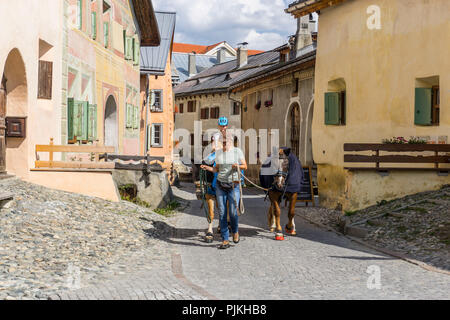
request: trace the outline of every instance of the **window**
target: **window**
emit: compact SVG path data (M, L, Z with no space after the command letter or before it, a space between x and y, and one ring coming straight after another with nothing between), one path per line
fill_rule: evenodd
M190 145L193 146L194 144L194 134L190 134Z
M163 145L162 137L163 131L163 124L152 124L151 133L151 147L162 147Z
M83 9L82 11L83 5L83 0L77 0L77 22L76 20L77 28L80 30L82 30L82 21Z
M202 108L201 111L200 119L204 120L209 119L209 108Z
M346 121L346 94L345 90L340 92L325 92L325 124L330 125L345 125Z
M325 108L324 112L326 125L345 125L346 123L346 84L344 79L340 78L332 81L329 81L328 86L328 92L325 93Z
M104 22L103 26L104 36L104 44L105 48L108 48L109 46L109 24L108 22Z
M189 101L188 104L188 112L196 112L196 101Z
M210 114L210 118L213 119L218 119L220 116L220 108L218 107L214 107L212 108L211 109Z
M435 125L435 126L439 125L440 119L440 98L439 79L438 75L433 77L417 79L416 78L415 98L415 114L414 121L416 125L427 125L425 126Z
M235 115L239 115L240 113L240 104L237 102L232 102L232 113L230 114Z
M111 7L106 1L103 1L103 39L104 47L107 48L109 47L110 43L109 44L110 31Z
M133 38L132 42L133 44L133 65L138 66L140 62L140 44L138 39L137 38Z
M296 96L298 95L299 87L299 79L297 78L293 80L293 87L292 96Z
M97 14L96 12L92 12L91 15L91 20L92 38L94 40L96 40L97 36Z
M162 97L163 99L162 90L152 90L152 94L150 110L153 112L162 112L163 110L163 102Z
M38 75L39 79L38 86L38 99L52 99L52 75L53 63L51 62L39 60L39 71Z
M85 143L95 141L97 138L97 105L90 104L86 101L77 101L72 98L68 98L68 143L75 143L78 141Z
M179 113L183 113L184 111L184 105L185 104L181 103L179 105Z

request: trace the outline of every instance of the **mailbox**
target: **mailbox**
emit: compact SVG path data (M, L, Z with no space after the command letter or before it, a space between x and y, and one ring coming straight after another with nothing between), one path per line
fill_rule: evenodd
M26 136L26 117L6 117L6 137L25 138Z

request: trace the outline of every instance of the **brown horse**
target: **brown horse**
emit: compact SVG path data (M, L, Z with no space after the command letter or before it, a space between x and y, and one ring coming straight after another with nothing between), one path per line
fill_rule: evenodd
M283 195L287 197L287 201L289 201L289 208L288 215L289 221L285 228L286 233L290 235L296 235L295 223L294 221L296 201L297 201L297 193L289 193L284 191L287 181L287 177L289 170L289 160L280 149L280 154L278 172L274 178L273 187L269 189L268 196L271 203L268 214L268 224L271 232L277 231L276 232L275 240L285 240L280 222L281 210L280 204L282 200Z

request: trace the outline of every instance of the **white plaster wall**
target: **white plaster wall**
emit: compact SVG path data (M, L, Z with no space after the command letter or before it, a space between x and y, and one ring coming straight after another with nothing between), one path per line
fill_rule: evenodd
M15 168L12 173L24 178L28 177L30 168L34 168L35 150L35 144L48 144L51 136L55 138L55 143L60 144L61 130L60 126L61 112L59 106L61 102L62 47L61 43L62 35L62 22L63 16L62 1L46 0L17 0L13 1L0 1L0 21L2 21L2 35L0 39L0 73L3 73L8 55L14 48L18 49L24 62L27 82L27 137L24 142L25 146L23 152L11 153L7 154L7 164L19 159L28 165L25 167ZM53 75L52 100L37 100L38 80L39 38L52 45L53 67Z

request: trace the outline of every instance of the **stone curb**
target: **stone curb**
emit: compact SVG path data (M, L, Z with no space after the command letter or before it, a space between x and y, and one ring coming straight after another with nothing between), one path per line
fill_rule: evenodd
M430 271L450 275L450 271L445 270L438 268L417 260L410 258L403 254L386 249L377 247L353 236L347 235L342 233L331 227L321 224L323 223L316 222L310 219L300 215L296 214L299 217L310 223L328 231L332 231L339 235L343 236L357 243L372 249L391 256L398 258L407 262L418 266L428 271ZM348 226L345 227L348 228Z

